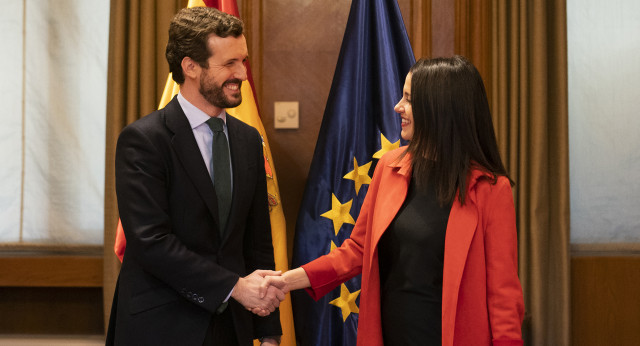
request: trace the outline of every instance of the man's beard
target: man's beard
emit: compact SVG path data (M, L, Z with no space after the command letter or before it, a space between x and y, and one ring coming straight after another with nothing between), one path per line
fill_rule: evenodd
M200 86L199 91L206 100L212 105L221 108L233 108L239 106L242 100L240 89L242 80L238 79L233 79L226 81L220 86L218 86L212 83L208 83L205 78L204 73L200 79ZM238 97L237 100L230 100L225 94L223 88L227 83L237 83L239 87L237 93Z

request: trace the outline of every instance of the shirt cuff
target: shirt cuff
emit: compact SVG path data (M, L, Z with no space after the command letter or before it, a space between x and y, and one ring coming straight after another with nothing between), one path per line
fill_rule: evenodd
M234 290L235 286L234 286L229 293L226 298L223 302L224 303L228 302L228 301L230 298Z

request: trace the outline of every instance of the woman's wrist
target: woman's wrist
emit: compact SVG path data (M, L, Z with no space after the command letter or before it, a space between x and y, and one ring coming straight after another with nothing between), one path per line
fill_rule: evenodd
M305 288L310 287L310 282L305 270L301 267L288 271L283 274L283 279L286 285L290 291Z

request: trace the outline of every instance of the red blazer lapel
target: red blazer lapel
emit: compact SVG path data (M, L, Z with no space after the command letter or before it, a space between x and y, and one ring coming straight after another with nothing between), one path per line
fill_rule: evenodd
M443 345L452 345L454 330L459 290L471 242L475 233L478 220L477 210L471 203L470 199L467 199L466 204L462 207L457 199L453 205L450 214L445 237L444 266L443 279L442 326L448 326L447 330L442 330Z
M482 171L472 169L468 181L465 205L461 205L457 197L452 207L450 214L445 237L445 251L443 279L442 323L443 327L442 334L443 345L453 345L453 340L460 285L461 285L462 277L467 261L469 250L477 229L478 219L478 212L477 201L475 193L475 186L480 176L485 175Z
M379 190L376 194L376 205L375 209L377 213L373 215L372 232L372 249L376 249L378 242L398 212L406 198L411 177L411 162L410 157L407 153L400 161L394 160L387 165L393 169L382 170L383 175L379 181L385 182L376 186ZM374 253L377 255L377 251L370 251L369 262L372 265Z

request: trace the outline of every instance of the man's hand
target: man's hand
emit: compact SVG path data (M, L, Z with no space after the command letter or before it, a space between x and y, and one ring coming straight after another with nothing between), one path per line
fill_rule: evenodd
M255 313L261 316L267 316L277 308L280 302L284 299L285 295L281 290L276 287L267 290L262 294L260 288L265 276L278 276L282 273L278 271L262 270L257 270L247 276L239 279L234 288L231 297L242 304L246 309Z
M303 268L295 268L297 269L290 270L281 275L274 276L270 275L265 276L259 288L260 297L268 297L270 290L275 289L281 291L283 295L293 290L310 287L310 282L308 277ZM250 310L255 314L262 316L266 312L258 307Z
M274 286L267 286L263 291L262 284L260 287L260 295L261 299L266 299L264 300L271 301L274 297L278 299L278 304L285 299L286 292L284 292L280 289ZM259 307L255 307L250 309L251 312L255 314L263 317L269 315L272 311ZM276 276L266 276L267 278Z
M260 297L266 296L268 291L273 288L277 288L285 294L289 292L290 290L289 286L285 280L285 277L281 275L276 276L268 275L264 277L264 278L259 287Z

